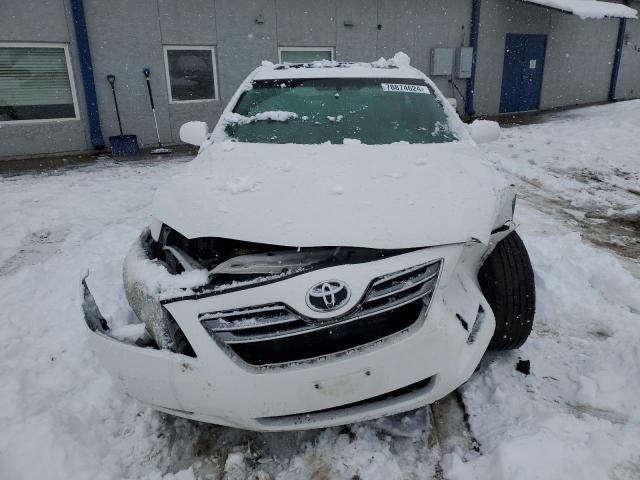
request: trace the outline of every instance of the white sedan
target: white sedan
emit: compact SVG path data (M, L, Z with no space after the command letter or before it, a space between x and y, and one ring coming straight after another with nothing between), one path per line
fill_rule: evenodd
M442 398L470 378L487 349L504 350L520 347L531 333L535 303L533 272L524 246L514 229L515 192L484 159L474 140L487 140L498 126L485 122L466 127L434 84L400 53L391 60L363 63L262 64L239 88L210 135L204 123L190 122L180 130L183 140L202 146L198 155L183 172L158 191L153 208L154 221L134 243L124 263L124 284L129 303L141 325L139 338L122 339L112 332L83 279L85 318L93 347L105 366L130 395L159 410L202 421L255 430L293 430L344 424L411 410Z

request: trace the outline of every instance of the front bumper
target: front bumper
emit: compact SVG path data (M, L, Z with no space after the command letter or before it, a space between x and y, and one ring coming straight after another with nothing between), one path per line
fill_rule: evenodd
M111 337L85 283L85 320L91 332L90 343L104 365L131 396L159 410L196 420L253 430L272 431L314 428L357 422L418 408L442 398L469 378L485 352L495 328L494 317L475 280L482 256L486 248L476 242L429 248L364 264L338 266L314 271L266 285L200 298L179 300L164 304L188 339L196 354L195 358L120 341ZM200 320L201 314L281 301L306 314L303 296L310 286L327 279L340 278L352 286L354 301L362 295L371 278L439 259L443 261L438 286L422 319L405 330L353 351L314 360L267 368L258 368L247 364L224 349L207 333Z

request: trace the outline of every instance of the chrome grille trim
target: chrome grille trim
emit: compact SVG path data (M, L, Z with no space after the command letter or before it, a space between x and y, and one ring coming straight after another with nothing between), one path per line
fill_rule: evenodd
M427 277L421 278L414 282L407 281L405 285L402 285L398 288L391 288L384 290L380 293L376 295L376 294L371 293L366 297L365 301L372 301L387 297L393 295L401 293L412 288L416 286L432 280L437 277L438 273L437 272Z
M201 322L206 322L206 328L211 332L221 332L249 330L266 326L283 325L294 322L299 321L300 317L296 315L284 304L274 304L262 306L207 314L200 316ZM283 312L279 315L271 315L271 313Z
M385 275L378 278L373 281L371 286L375 287L381 284L399 277L405 276L413 272L433 265L437 265L439 267L439 261L434 262L430 262L425 264L421 264L416 266L401 270L400 271ZM435 270L437 271L440 269L438 268Z
M375 278L371 283L356 306L349 312L341 316L324 319L313 319L302 315L283 303L270 304L203 314L199 315L200 322L210 335L217 341L232 348L234 345L276 342L280 339L323 332L335 327L340 327L365 318L382 315L422 299L427 307L435 289L442 266L441 259Z

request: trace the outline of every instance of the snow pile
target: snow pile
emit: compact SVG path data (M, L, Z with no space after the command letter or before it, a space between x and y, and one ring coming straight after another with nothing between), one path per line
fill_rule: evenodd
M462 388L472 430L482 447L482 455L464 464L455 454L446 459L446 478L456 479L531 480L543 478L584 479L608 479L612 469L627 464L638 466L638 441L640 437L640 413L637 408L640 395L640 377L637 372L640 356L640 282L606 252L584 244L577 235L527 207L517 219L533 261L537 287L537 312L533 335L522 349L508 355L488 355L484 368ZM531 375L524 376L513 368L519 357L531 361Z
M375 68L406 67L410 67L410 57L403 52L397 52L392 58L388 59L382 57L375 61L371 62L371 66Z
M309 68L328 68L341 66L341 63L333 60L322 59L324 60L318 60L302 64ZM263 61L262 66L267 68L271 67L277 69L290 69L292 65L300 65L296 62L284 62L280 64L274 64L267 61Z
M183 272L177 275L170 274L165 266L155 261L150 260L143 249L141 242L137 240L132 246L125 259L125 275L130 282L143 285L148 293L161 300L187 295L194 293L193 289L206 285L208 281L208 271L204 269L196 269Z
M484 120L476 120L469 125L469 130L474 140L478 143L488 143L499 139L500 135L500 127L497 122ZM437 133L437 131L433 133Z
M323 59L324 60L320 60L314 61L308 64L310 67L315 68L326 68L335 67L339 65L339 63L335 61Z
M502 139L484 147L498 167L519 186L520 194L516 215L536 273L537 309L533 335L522 349L510 354L488 354L481 369L462 389L472 431L481 445L482 455L464 463L457 454L445 458L445 478L465 480L491 478L496 480L552 478L625 480L639 477L640 457L637 446L640 438L640 413L637 408L640 395L640 378L637 373L640 357L640 275L630 273L638 270L637 239L632 221L637 220L640 136L637 122L640 102L632 101L553 114L544 123L504 129ZM513 368L520 357L531 362L531 375L523 375ZM619 236L611 239L619 218L629 218ZM606 244L624 257L621 262L608 250L588 244L587 239L597 245Z
M191 467L187 469L180 471L176 473L168 473L165 475L157 471L149 474L137 479L130 479L133 480L197 480Z
M224 468L225 480L243 480L248 478L246 465L244 461L244 455L239 452L235 452L228 455Z
M392 58L386 59L382 57L372 62L340 62L333 60L319 60L302 64L308 69L338 68L342 70L347 69L364 70L373 68L384 69L402 69L410 67L410 57L403 52L397 52ZM262 60L261 64L262 70L277 71L285 70L288 74L295 75L301 72L301 68L291 68L292 65L298 65L293 63L285 62L281 64L275 64L266 60ZM304 75L304 68L302 71Z
M574 14L584 19L591 18L599 19L607 17L637 18L637 10L624 5L615 3L595 0L524 0L530 3L557 9Z
M538 203L544 202L547 209L551 206L561 210L561 215L581 224L612 246L617 243L623 248L634 245L633 227L640 212L638 197L640 181L640 136L638 132L638 119L640 115L640 101L634 100L604 106L584 108L546 116L544 123L504 129L498 141L482 147L500 170L512 180L520 184L521 194ZM640 258L640 246L636 256Z
M237 113L229 112L224 116L223 123L226 125L236 124L240 125L244 125L260 121L274 121L285 122L291 119L297 119L298 115L294 112L282 111L267 111L258 113L255 115L248 117Z
M109 335L121 341L132 343L141 338L145 337L145 332L146 332L144 323L133 323L118 327L109 331Z
M409 66L410 64L410 57L406 54L401 51L396 53L392 59L390 59L389 64L398 67Z

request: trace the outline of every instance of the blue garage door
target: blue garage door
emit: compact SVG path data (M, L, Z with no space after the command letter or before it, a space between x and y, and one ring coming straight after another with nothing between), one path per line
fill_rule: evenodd
M507 34L505 50L500 113L534 111L539 108L546 47L547 35L515 34Z

